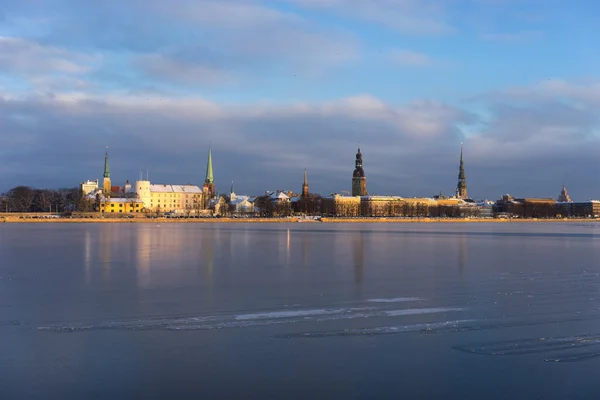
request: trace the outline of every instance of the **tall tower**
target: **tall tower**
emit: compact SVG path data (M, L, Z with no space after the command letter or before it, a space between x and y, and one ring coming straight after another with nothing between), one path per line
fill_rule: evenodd
M355 168L353 173L352 184L352 196L364 196L368 195L366 187L366 179L365 174L363 168L362 155L359 147L356 155Z
M203 187L203 192L207 199L214 198L215 194L215 188L213 172L212 157L212 152L209 146L208 159L205 179Z
M234 182L232 181L230 193L230 201L232 201L236 200L236 195L234 191Z
M111 193L111 183L109 167L108 156L108 152L106 152L105 157L104 170L103 189L103 193L105 197L110 197Z
M568 193L565 185L563 184L561 192L557 200L559 202L572 202L572 201Z
M307 179L307 173L305 168L304 173L304 179L302 187L302 198L308 198L309 196L309 189Z
M458 181L456 191L456 197L462 199L467 199L467 188L465 172L464 168L463 153L463 145L461 142L461 146L460 161L459 168Z

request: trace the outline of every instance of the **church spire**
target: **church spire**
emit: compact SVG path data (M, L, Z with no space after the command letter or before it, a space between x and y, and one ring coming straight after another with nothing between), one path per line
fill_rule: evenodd
M352 182L352 196L364 196L368 195L366 188L366 179L364 171L363 166L362 154L359 146L356 156L355 165L355 169L353 173Z
M232 181L231 186L230 193L233 194L234 192L234 181Z
M109 164L108 159L108 152L106 151L105 155L104 172L104 178L110 178ZM108 145L106 148L108 149Z
M302 188L302 196L303 198L307 198L309 195L309 190L307 178L307 173L305 168L304 173L304 178Z
M458 181L456 191L456 197L463 199L467 198L467 193L466 176L464 167L463 152L463 144L461 141L461 148L459 168Z
M206 173L205 182L207 184L213 184L214 182L213 170L212 159L212 152L211 147L209 147L208 158Z

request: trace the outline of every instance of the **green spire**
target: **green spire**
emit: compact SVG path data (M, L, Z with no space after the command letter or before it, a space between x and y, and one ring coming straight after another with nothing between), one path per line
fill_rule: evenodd
M230 193L234 193L234 182L232 181Z
M212 152L210 146L209 148L208 159L206 172L205 183L209 183L210 184L214 183L213 169L212 162Z
M110 178L110 174L108 160L108 152L106 152L105 156L104 173L104 178Z

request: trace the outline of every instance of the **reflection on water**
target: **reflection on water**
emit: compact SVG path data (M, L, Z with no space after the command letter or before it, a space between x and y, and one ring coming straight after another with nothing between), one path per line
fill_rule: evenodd
M152 239L151 230L148 228L139 230L136 235L137 242L135 248L134 256L136 269L137 284L138 288L147 289L151 286L151 265L152 243Z
M359 284L363 282L364 277L365 261L365 250L364 235L362 231L360 231L354 234L353 247L353 256L354 266L355 282Z
M0 342L12 344L0 353L0 398L4 399L8 387L13 398L95 398L149 398L160 392L179 398L202 389L207 398L238 398L240 393L253 398L278 398L283 393L272 382L281 382L301 398L314 398L325 393L318 384L350 390L329 397L357 398L447 398L446 394L471 392L469 398L491 398L479 390L503 382L503 396L513 398L593 398L598 392L593 375L600 360L598 351L600 311L600 248L597 227L573 224L409 224L159 224L0 224ZM569 385L575 393L560 390L566 369L571 370ZM57 394L57 382L70 382L69 390ZM398 380L398 371L410 371L412 379ZM465 376L477 380L482 385L465 385ZM548 365L548 361L565 363L561 369ZM530 375L531 366L545 370Z
M87 229L84 234L84 280L84 281L87 286L90 282L91 278L90 274L91 274L92 247L91 234Z
M466 268L467 258L467 241L464 235L460 235L460 237L458 241L459 246L458 255L458 260L459 272L461 276L464 274Z
M111 226L107 226L107 229L104 230L104 235L100 238L101 248L102 276L103 284L107 285L110 281L111 267L111 235L112 231Z

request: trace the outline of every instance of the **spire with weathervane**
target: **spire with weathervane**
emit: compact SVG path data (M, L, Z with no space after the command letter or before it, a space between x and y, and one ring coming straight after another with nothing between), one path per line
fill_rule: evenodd
M461 143L461 148L459 168L458 181L456 191L456 197L462 199L468 198L467 193L467 188L465 171L464 167L463 154L463 143Z
M212 158L212 151L210 146L209 148L207 166L206 170L206 174L204 182L203 191L207 200L215 197L215 188L213 171Z
M365 174L363 168L362 154L358 146L355 163L355 169L353 173L352 182L352 196L366 196L368 195L366 187L366 179Z
M305 168L304 173L304 179L302 187L302 198L308 198L309 196L309 190L307 178L307 173Z
M105 156L103 182L103 192L104 196L109 197L110 197L111 191L111 181L109 167L108 155L108 151L106 151ZM106 146L106 149L108 149L108 146Z

